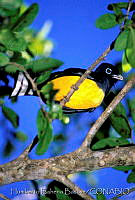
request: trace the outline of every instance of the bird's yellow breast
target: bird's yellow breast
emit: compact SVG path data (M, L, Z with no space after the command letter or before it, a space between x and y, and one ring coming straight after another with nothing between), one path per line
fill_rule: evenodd
M104 96L104 93L102 89L98 87L98 86L95 81L89 79L85 79L83 83L80 85L78 90L74 92L69 101L69 102L66 103L65 106L74 109L83 109L94 108L100 105L103 100ZM53 89L58 90L54 98L57 101L61 101L67 94L70 90L72 85L73 85L77 82L80 77L78 76L64 76L55 79L51 81L53 84Z

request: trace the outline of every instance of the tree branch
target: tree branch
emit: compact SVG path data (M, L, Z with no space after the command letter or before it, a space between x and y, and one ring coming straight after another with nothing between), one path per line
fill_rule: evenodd
M6 195L0 194L0 198L4 199L5 200L11 200L5 196Z
M110 167L122 166L135 165L135 146L131 146L127 147L119 147L105 150L95 151L90 151L88 148L87 151L79 152L78 154L78 151L67 154L60 156L54 157L47 159L36 160L24 159L20 157L15 160L10 162L6 164L0 165L0 185L9 184L15 182L29 180L36 180L49 179L60 180L60 176L67 176L74 173L85 171L91 171L103 168ZM70 187L70 184L66 185Z
M88 133L83 143L81 148L89 147L93 138L94 137L96 133L102 125L113 111L118 104L128 92L133 86L135 83L135 76L133 76L127 83L124 87L119 93L113 100L110 104L97 120L91 128Z
M128 7L125 19L126 21L128 19L130 10L132 6L133 2L133 0L129 0Z

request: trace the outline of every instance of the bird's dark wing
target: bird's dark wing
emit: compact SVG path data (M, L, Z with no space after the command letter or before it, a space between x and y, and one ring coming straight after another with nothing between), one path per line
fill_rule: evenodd
M63 70L65 71L60 71L52 73L49 79L51 80L59 77L66 76L82 76L85 72L86 70L85 69L77 68L71 68L67 69Z
M54 79L65 76L80 76L80 77L84 74L86 70L85 69L77 68L69 68L67 69L66 69L62 71L55 72L50 75L49 79L42 83L38 85L38 89L41 89L45 84ZM87 78L90 79L94 80L94 72L91 72L90 76L89 74Z
M63 109L63 113L66 114L70 114L84 112L91 112L95 110L95 108L83 109L75 109L69 108L64 106L62 109Z

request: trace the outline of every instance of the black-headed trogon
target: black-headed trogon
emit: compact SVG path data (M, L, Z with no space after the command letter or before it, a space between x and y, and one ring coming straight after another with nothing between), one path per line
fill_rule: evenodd
M85 79L81 85L80 85L78 90L74 92L70 99L65 105L62 110L66 113L72 113L79 112L92 111L101 104L104 98L107 94L113 85L119 80L123 80L123 78L119 73L119 72L118 68L108 63L103 63L94 71L92 71L90 75ZM63 71L52 73L48 80L38 85L38 89L42 91L42 87L46 84L50 82L53 84L53 88L54 90L58 90L54 97L54 100L58 103L65 97L70 90L72 85L74 85L85 72L86 71L85 69L77 68L70 68ZM15 96L31 95L35 95L35 92L33 92L30 81L28 80L22 72L19 72L18 76L16 79L15 83L14 88L10 96L12 97Z

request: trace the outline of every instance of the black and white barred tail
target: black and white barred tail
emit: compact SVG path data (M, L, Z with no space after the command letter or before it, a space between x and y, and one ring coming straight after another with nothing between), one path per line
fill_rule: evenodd
M10 96L11 97L23 96L28 95L34 95L34 93L32 89L31 83L30 82L24 74L23 72L19 72L17 77L15 79L14 87L12 92Z

